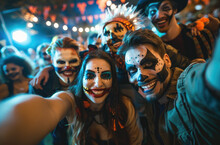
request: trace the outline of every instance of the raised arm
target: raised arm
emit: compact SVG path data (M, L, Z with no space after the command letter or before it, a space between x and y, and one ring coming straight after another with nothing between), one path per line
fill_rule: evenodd
M49 71L53 69L53 68L52 66L48 66L39 71L36 76L30 81L30 85L34 87L36 89L41 89L42 91L43 87L44 86L41 86L41 84L45 85L47 82L49 78Z
M35 95L22 95L16 96L12 98L4 100L0 102L0 144L21 145L19 144L26 145L30 145L37 144L45 136L54 129L59 121L65 117L73 105L73 101L71 98L71 94L67 92L60 92L55 94L50 98L45 98Z
M217 41L215 48L212 58L213 59L211 59L206 71L205 76L207 81L211 86L212 87L217 91L218 91L219 94L220 92L220 56L219 58L220 54L220 35L217 40L216 38L216 43ZM218 97L220 97L219 95Z

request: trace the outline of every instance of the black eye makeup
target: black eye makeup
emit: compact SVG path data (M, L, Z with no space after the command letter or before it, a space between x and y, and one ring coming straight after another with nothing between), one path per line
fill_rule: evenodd
M104 28L104 36L109 36L110 35L110 31L109 30L105 30Z
M61 60L57 60L57 62L56 60L57 64L65 64L65 61Z
M127 64L126 65L126 69L131 77L133 77L137 71L137 67L135 65Z
M75 63L79 60L75 59L73 59L68 62L70 63Z
M101 78L107 80L111 79L112 77L111 72L109 71L103 71L101 74Z
M87 70L84 75L84 76L86 80L89 79L94 79L96 76L95 72L88 70Z
M140 65L142 65L144 69L151 69L155 70L155 67L158 62L157 58L149 51L148 52L145 57L141 60Z

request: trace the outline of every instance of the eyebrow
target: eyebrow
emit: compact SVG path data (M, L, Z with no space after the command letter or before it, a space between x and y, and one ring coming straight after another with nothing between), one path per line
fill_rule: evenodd
M86 70L85 73L95 73L95 71L90 70Z

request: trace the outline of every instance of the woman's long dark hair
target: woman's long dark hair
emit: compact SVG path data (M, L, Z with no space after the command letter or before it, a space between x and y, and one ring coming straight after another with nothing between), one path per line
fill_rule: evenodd
M0 74L3 82L6 83L10 82L11 80L8 79L4 72L3 67L3 66L8 64L11 63L12 63L21 67L23 67L22 73L24 77L29 78L33 71L31 64L28 61L21 57L16 55L11 55L7 57L6 57L1 60L0 69Z
M105 60L110 66L111 67L112 81L112 87L109 94L106 99L105 102L104 106L102 110L106 121L104 125L109 132L109 133L113 135L113 140L114 140L116 144L122 144L118 141L121 141L123 137L126 142L125 144L129 144L129 140L126 135L127 135L124 129L120 128L120 125L117 123L120 122L120 124L125 125L125 124L127 120L128 112L126 107L122 100L122 95L119 94L115 64L111 57L105 52L101 50L95 50L91 52L83 59L82 65L78 73L76 78L73 83L73 84L70 88L71 91L74 95L77 106L77 109L79 109L80 115L79 114L74 118L73 123L73 142L76 144L84 144L87 136L87 134L90 124L88 120L91 119L91 113L88 113L89 109L84 108L83 103L83 101L87 100L87 99L83 91L83 77L87 63L91 60L96 58ZM116 122L116 131L113 131L114 124L112 123Z

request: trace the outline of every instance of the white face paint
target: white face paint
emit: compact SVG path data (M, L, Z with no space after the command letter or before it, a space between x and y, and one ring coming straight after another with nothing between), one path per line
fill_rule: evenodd
M80 59L76 51L72 48L60 48L56 50L54 55L52 59L53 61L53 65L55 69L56 73L61 80L65 83L68 84L72 82L75 77L75 74L80 64Z
M9 63L5 65L3 65L3 69L4 73L7 77L9 79L13 81L18 80L23 76L22 69L23 71L23 67L17 65L13 63Z
M149 20L152 22L159 32L164 33L165 33L170 29L172 29L173 25L176 24L175 19L175 13L173 9L170 1L166 0L162 1L164 2L156 2L149 4L149 6L145 9L145 13L149 14L148 15Z
M119 22L112 22L108 24L104 27L104 34L103 34L104 36L102 42L103 40L103 43L108 45L109 49L110 49L114 52L117 52L117 50L122 44L122 40L127 31L126 27L121 23ZM109 51L111 50L106 50Z
M139 86L139 90L143 97L148 100L153 100L162 94L161 93L165 90L164 85L165 81L162 81L160 77L158 77L158 74L163 75L167 78L166 73L163 68L165 64L164 60L160 57L160 55L153 50L153 46L148 44L144 44L146 45L141 45L137 47L134 49L129 49L126 53L125 58L126 70L128 71L129 75L129 81L134 84Z
M112 86L112 79L111 68L109 64L105 60L96 58L89 61L86 65L84 74L83 79L83 89L85 94L90 101L96 104L104 103L105 100L109 94L110 90Z

